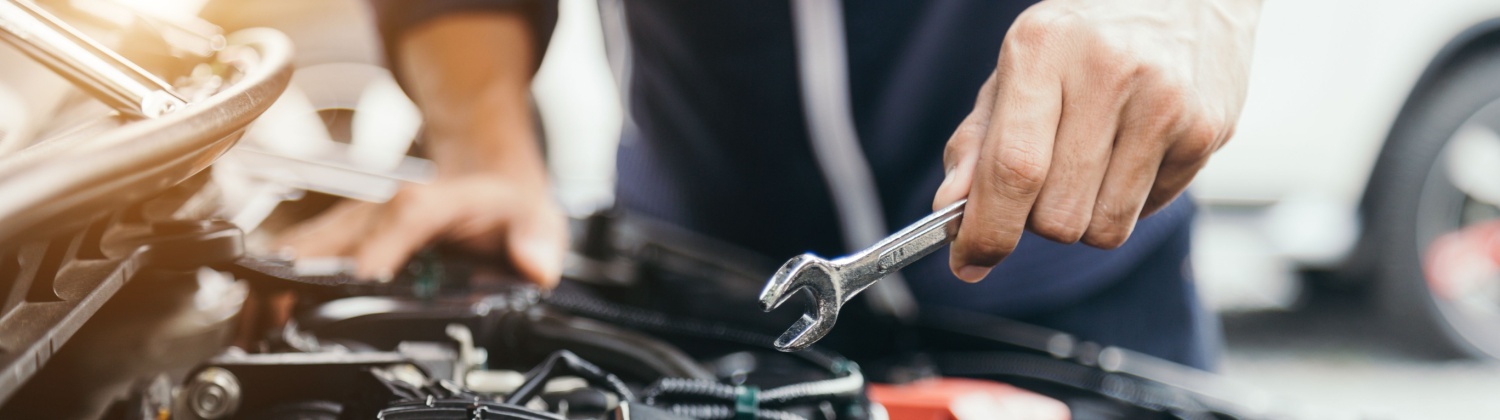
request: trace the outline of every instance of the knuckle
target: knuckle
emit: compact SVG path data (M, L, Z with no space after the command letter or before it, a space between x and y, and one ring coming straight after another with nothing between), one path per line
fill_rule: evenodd
M1154 110L1160 115L1173 122L1183 119L1186 115L1188 108L1188 98L1186 93L1180 87L1170 84L1163 84L1158 89L1153 99L1151 104Z
M1049 9L1040 7L1032 7L1022 13L1008 31L1006 39L1025 44L1034 43L1044 43L1051 39L1056 33L1056 25L1052 24L1055 19Z
M976 141L983 138L988 128L988 115L983 115L983 110L976 109L961 122L956 131L955 139L967 142Z
M1194 123L1190 127L1187 133L1187 138L1194 143L1200 143L1211 146L1214 143L1223 135L1227 125L1222 119L1210 116L1203 116L1201 115L1194 119Z
M1124 206L1102 206L1096 210L1090 227L1083 237L1083 241L1089 245L1105 249L1111 249L1116 248L1123 244L1130 234L1136 219L1134 212Z
M944 158L946 162L953 163L958 158L967 153L983 140L989 125L978 115L979 111L977 110L968 117L964 119L956 129L954 134L949 140L944 149Z
M1077 216L1078 212L1058 211L1050 211L1035 215L1031 222L1033 232L1045 238L1062 243L1074 243L1080 240L1086 231L1087 221Z
M1142 105L1146 107L1136 114L1141 117L1138 121L1151 137L1165 140L1182 127L1185 121L1189 121L1185 96L1172 87L1165 87L1156 91L1143 101Z
M1072 30L1074 26L1066 13L1057 12L1041 3L1022 12L1007 31L1002 44L1002 57L1008 51L1024 57L1031 57L1033 52L1049 48L1058 42L1065 32Z
M977 234L972 235L963 242L965 252L960 256L967 262L984 266L993 266L1003 259L1013 251L1015 246L1014 242L1005 240L993 232L973 232Z
M1129 52L1126 48L1107 38L1098 38L1085 65L1090 73L1097 79L1097 88L1105 89L1110 92L1123 92L1142 76L1142 67L1146 66L1136 55Z
M1133 207L1121 205L1101 205L1094 210L1093 219L1093 225L1097 227L1106 228L1114 226L1123 226L1134 222L1135 216Z
M1207 159L1216 150L1219 139L1224 131L1222 124L1212 119L1196 118L1187 123L1185 130L1175 146L1172 155L1167 158L1176 164L1192 164Z
M1175 91L1177 86L1170 76L1171 73L1168 68L1160 63L1149 60L1138 60L1130 63L1128 68L1129 72L1133 78L1158 85L1157 88L1163 88L1167 90Z
M1045 181L1050 162L1039 152L1018 148L1009 148L995 157L995 170L990 172L994 185L1010 185L1024 193L1038 190Z
M1083 242L1094 247L1108 250L1117 248L1123 245L1128 238L1129 231L1124 229L1112 229L1098 231L1090 230L1083 239Z
M949 141L945 147L943 154L943 158L945 170L954 167L957 163L963 152L964 148L959 145L957 139Z
M1154 213L1174 201L1180 194L1181 190L1172 191L1158 190L1151 193L1146 202L1144 215Z
M1122 96L1136 84L1137 77L1134 69L1140 65L1129 59L1104 57L1094 63L1094 74L1099 75L1098 88L1104 92L1116 96Z

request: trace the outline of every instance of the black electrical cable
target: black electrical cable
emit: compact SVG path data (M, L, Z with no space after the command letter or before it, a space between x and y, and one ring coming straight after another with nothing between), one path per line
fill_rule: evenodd
M655 405L658 397L668 396L681 397L688 396L727 401L733 401L735 397L735 386L715 382L682 378L662 378L643 391L642 399L649 405Z
M540 394L547 382L555 376L564 372L581 377L586 381L593 384L607 387L623 400L633 402L637 400L633 392L616 376L566 350L559 350L551 355L541 364L531 370L528 374L528 379L513 393L505 400L505 404L516 405L523 405L528 401Z
M788 385L763 391L750 398L758 407L747 411L740 403L744 403L744 388L708 380L679 378L661 378L643 392L643 400L649 405L658 405L665 399L673 402L665 407L675 407L696 412L689 416L703 418L733 418L737 414L756 413L757 418L772 420L789 420L803 418L792 413L776 410L806 402L819 402L833 399L856 398L862 394L865 385L864 378L854 363L821 349L813 348L789 354L838 376L832 379ZM545 303L560 310L622 326L655 333L709 339L767 349L774 340L774 336L737 329L726 325L672 317L649 310L614 304L576 292L572 293L554 293L545 299ZM695 410L712 410L700 413Z
M570 293L555 292L545 299L545 303L565 311L637 329L659 333L710 339L759 348L770 349L776 337L769 335L737 329L720 323L713 323L681 318L676 318L652 311L615 304L574 292ZM824 369L833 369L845 359L814 347L797 352L789 353Z
M720 420L735 419L740 413L729 407L717 405L683 404L677 404L664 407L669 411L676 414L698 419L711 420ZM759 420L806 420L805 417L786 411L762 409L755 412L755 417Z
M587 317L576 316L559 311L523 312L518 311L501 323L504 332L512 338L497 341L505 342L518 351L526 349L569 349L628 378L645 382L664 377L682 377L713 380L713 375L695 360L678 349L654 338Z
M859 396L864 387L864 378L856 369L852 370L839 378L788 385L761 391L758 398L759 403L764 406L785 406L808 400L822 401L835 398ZM713 400L724 402L734 402L739 396L739 387L716 382L679 378L663 378L646 389L643 394L643 400L648 404L654 404L659 400L671 398L687 398Z

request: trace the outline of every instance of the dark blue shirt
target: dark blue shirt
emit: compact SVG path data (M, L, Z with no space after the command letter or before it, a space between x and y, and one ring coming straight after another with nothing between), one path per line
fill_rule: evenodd
M789 2L765 0L626 0L624 6L630 53L626 98L633 129L626 130L619 152L617 206L661 219L780 259L808 251L835 256L845 250L835 209L812 150L800 98L792 10ZM890 232L925 215L943 175L942 151L953 129L971 109L978 89L993 69L1007 27L1032 1L968 0L865 0L844 2L850 87L855 126L863 151L873 171ZM904 273L918 300L1015 317L1076 303L1112 284L1163 243L1166 236L1190 221L1192 210L1189 200L1180 200L1162 212L1142 221L1126 245L1113 251L1058 244L1027 234L1014 254L980 284L961 283L948 271L946 250L911 266ZM430 1L375 0L382 30L388 38L428 17L455 10L508 9L531 15L542 43L556 17L555 5L534 1L441 0Z

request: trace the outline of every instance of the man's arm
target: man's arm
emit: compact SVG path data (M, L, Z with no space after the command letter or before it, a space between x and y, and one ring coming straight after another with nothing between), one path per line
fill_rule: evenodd
M1120 247L1130 235L1138 219L1159 210L1178 196L1212 154L1231 137L1245 97L1252 48L1261 0L1045 0L1025 11L1011 27L1002 45L995 71L979 93L974 110L949 139L944 159L948 175L934 198L934 209L969 197L962 225L952 248L950 264L958 277L977 282L1014 249L1024 229L1063 243L1081 242L1100 248Z
M283 241L300 256L352 256L357 262L359 275L370 278L389 278L417 250L433 241L453 242L479 254L507 254L518 274L545 286L557 282L566 245L566 223L549 194L547 177L529 102L529 86L540 56L527 21L517 14L482 12L444 15L424 22L394 40L393 60L408 92L424 112L427 149L438 167L438 177L430 184L404 187L387 203L346 202L295 230Z
M444 16L417 28L399 40L396 58L407 91L423 111L428 151L445 177L476 172L494 172L538 182L545 176L529 103L529 90L537 59L527 24L521 17L511 14L480 13Z

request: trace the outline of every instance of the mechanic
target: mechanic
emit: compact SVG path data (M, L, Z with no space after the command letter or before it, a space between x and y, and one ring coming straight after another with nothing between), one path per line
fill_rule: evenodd
M1139 0L749 1L601 1L624 12L626 47L610 51L628 65L624 96L629 116L618 153L617 206L784 259L805 251L841 256L965 196L971 200L949 255L936 254L904 270L912 295L923 305L941 305L1005 316L1202 368L1212 368L1221 338L1215 318L1198 303L1186 263L1193 204L1179 196L1213 153L1230 138L1244 100L1260 0ZM539 0L373 1L391 64L426 118L425 149L440 170L432 184L407 186L387 203L344 203L289 235L286 242L301 256L353 256L363 277L388 278L416 250L435 240L459 244L478 252L508 255L519 274L547 287L558 280L566 245L565 219L551 196L529 97L530 84L556 20L556 3Z

